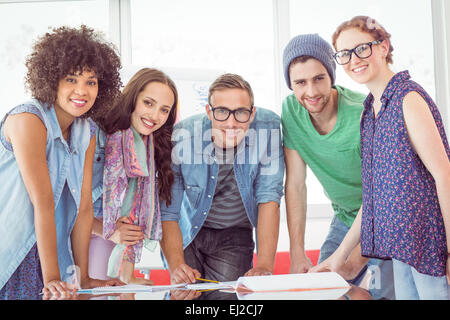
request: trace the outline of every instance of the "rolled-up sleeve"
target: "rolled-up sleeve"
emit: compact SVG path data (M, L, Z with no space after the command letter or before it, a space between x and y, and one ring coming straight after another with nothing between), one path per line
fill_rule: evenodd
M283 187L285 166L280 125L280 121L272 121L266 153L259 163L258 173L255 182L255 196L257 204L273 201L280 204L281 199L284 194Z
M183 178L180 171L180 165L176 165L172 164L172 168L174 173L174 182L172 186L172 199L171 203L168 207L165 201L161 200L160 202L161 218L162 221L180 221L180 213L181 207L184 191L184 187Z

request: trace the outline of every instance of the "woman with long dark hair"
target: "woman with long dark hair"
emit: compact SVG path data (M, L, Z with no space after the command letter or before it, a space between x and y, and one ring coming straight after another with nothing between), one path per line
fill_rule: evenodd
M94 203L95 217L91 247L90 272L114 278L118 278L127 283L137 283L152 284L147 280L134 277L134 264L140 260L143 245L152 251L161 237L161 225L159 209L159 199L164 200L168 206L171 202L171 189L174 177L171 167L171 152L172 148L171 137L176 117L178 96L175 84L167 75L157 69L145 68L137 72L124 88L121 96L110 111L97 121L102 130L97 133L98 140L94 166L94 185L102 186L102 196ZM102 243L109 248L98 254L102 247L95 242ZM107 257L109 261L106 265L103 257Z

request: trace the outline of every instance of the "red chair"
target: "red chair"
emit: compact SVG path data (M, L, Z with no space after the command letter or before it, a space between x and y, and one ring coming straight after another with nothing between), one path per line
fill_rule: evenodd
M291 262L289 252L277 252L275 260L274 273L275 274L288 274ZM320 251L318 250L307 250L306 253L307 256L311 261L313 265L316 265L317 263ZM256 256L254 261L256 262Z

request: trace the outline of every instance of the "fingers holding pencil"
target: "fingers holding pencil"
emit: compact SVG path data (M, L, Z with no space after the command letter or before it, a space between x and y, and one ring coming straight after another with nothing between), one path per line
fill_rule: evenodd
M194 283L196 282L196 278L200 278L201 275L199 271L190 267L186 264L181 264L177 267L176 267L172 273L171 278L171 282L176 284L179 283Z

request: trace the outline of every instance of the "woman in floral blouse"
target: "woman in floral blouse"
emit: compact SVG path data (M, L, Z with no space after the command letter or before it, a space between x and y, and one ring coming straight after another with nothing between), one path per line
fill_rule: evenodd
M361 120L361 147L363 194L363 207L340 248L330 259L316 269L349 270L353 260L346 264L345 260L360 240L361 256L393 260L396 299L448 299L448 285L450 281L450 263L448 251L450 244L450 149L439 111L432 99L420 85L410 79L408 71L394 73L390 68L393 48L390 42L390 34L373 19L363 16L357 16L339 26L333 36L333 44L336 50L335 59L352 79L367 86L370 92L365 102Z

